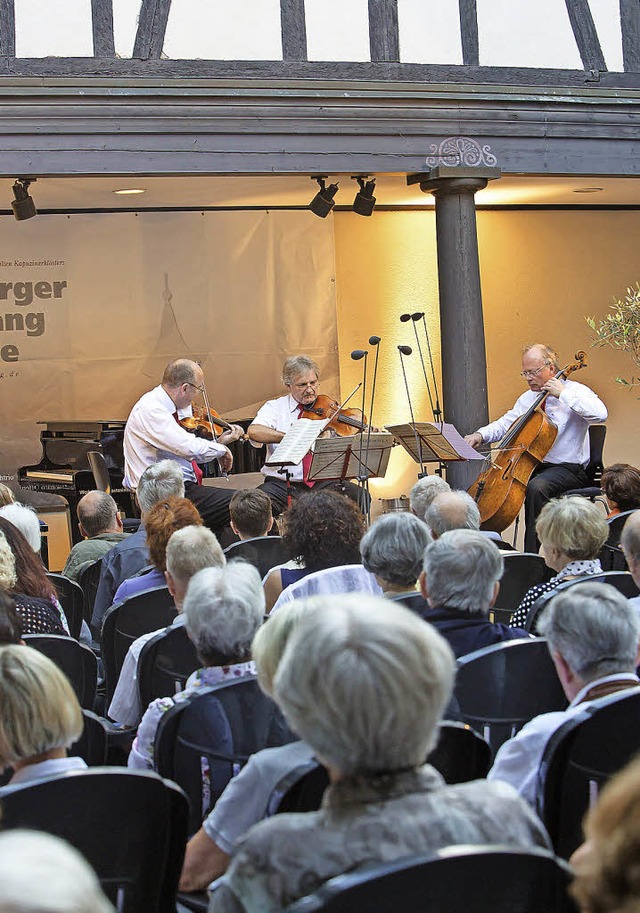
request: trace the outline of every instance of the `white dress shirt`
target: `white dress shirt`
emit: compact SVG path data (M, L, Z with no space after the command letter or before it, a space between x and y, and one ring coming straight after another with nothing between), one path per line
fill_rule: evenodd
M592 390L583 384L569 380L565 382L559 398L549 395L546 400L545 410L549 419L559 429L554 443L544 459L545 463L559 464L564 463L580 464L584 467L588 464L590 457L588 430L589 425L604 422L608 415L606 406ZM478 429L485 443L492 443L500 441L512 423L527 411L539 396L539 392L528 390L519 397L513 408L496 421Z
M136 489L141 475L150 465L165 459L172 459L179 463L182 469L185 481L196 482L191 460L204 463L224 455L228 451L224 445L200 438L182 428L174 418L175 405L163 387L159 385L143 395L133 407L126 424L124 435L124 453L125 461L124 486L132 491ZM192 415L191 406L178 411L179 419Z
M291 395L285 395L276 399L268 401L262 406L253 420L252 424L260 425L281 432L286 433L289 429L300 416L299 405ZM303 481L303 466L301 461L298 465L287 467L292 481ZM284 482L285 475L279 472L276 466L272 467L265 464L260 471L265 475L274 477ZM267 444L267 460L271 457L278 444Z

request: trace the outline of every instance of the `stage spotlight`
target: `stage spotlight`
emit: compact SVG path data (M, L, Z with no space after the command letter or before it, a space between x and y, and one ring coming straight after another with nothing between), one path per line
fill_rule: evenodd
M325 218L331 211L335 204L334 197L338 190L338 184L331 184L327 187L325 183L328 175L315 175L311 178L318 183L320 190L312 200L309 205L309 209L316 215L321 218Z
M15 219L20 221L29 219L35 216L37 212L35 204L28 192L29 185L35 182L35 178L31 179L25 178L17 178L12 187L15 199L12 203L12 207Z
M353 212L363 216L371 216L373 212L376 202L374 194L376 183L375 177L367 181L368 175L352 176L352 178L358 182L360 189L354 200L353 207Z

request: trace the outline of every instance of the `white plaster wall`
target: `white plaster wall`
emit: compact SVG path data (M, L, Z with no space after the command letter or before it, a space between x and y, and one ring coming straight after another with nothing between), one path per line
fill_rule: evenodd
M564 0L481 0L477 0L480 66L497 66L582 69L583 65L575 42Z
M132 56L141 5L141 0L113 0L114 41L116 53L119 57L128 58Z
M370 53L367 0L305 0L308 59L314 61L370 61Z
M169 16L163 51L168 58L174 59L267 60L282 59L280 7L279 0L236 0L232 3L226 0L173 0Z
M600 43L608 70L613 71L623 71L622 43L619 8L619 0L589 0L589 4Z
M15 4L16 56L39 58L48 56L93 57L91 5L90 0L47 0L18 0Z
M398 0L398 14L400 57L402 63L463 64L460 28L459 6L457 2L437 0Z

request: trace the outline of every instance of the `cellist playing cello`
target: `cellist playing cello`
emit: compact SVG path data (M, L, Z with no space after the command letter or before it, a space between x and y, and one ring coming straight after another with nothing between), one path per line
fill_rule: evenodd
M580 383L556 377L560 369L556 353L547 345L536 343L525 347L522 354L522 375L530 388L520 396L512 408L497 420L464 438L475 449L501 440L511 424L531 407L542 391L548 393L544 406L548 418L557 428L557 436L543 462L535 468L527 487L525 502L525 530L524 547L526 552L538 552L539 544L535 531L535 523L538 515L546 502L566 491L587 486L588 482L585 470L590 458L588 431L589 425L605 422L608 414L606 406L590 388Z

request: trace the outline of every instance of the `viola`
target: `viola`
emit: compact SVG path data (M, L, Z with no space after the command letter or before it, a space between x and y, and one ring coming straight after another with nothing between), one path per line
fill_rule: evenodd
M367 419L361 410L355 408L341 409L339 403L328 395L320 394L311 406L305 406L300 417L315 420L322 420L331 419L327 427L332 429L340 436L350 436L367 429Z

